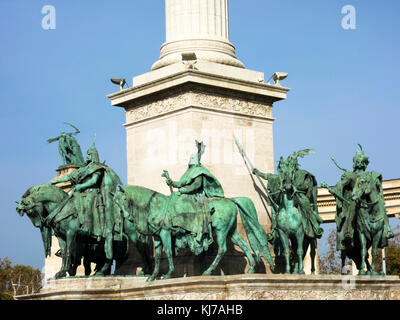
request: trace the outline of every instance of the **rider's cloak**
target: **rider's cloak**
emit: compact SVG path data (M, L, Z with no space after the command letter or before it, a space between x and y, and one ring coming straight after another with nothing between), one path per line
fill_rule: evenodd
M202 176L203 180L203 189L206 197L210 198L215 197L219 197L224 198L224 192L222 187L220 183L214 175L206 168L202 165L198 165L200 166L195 166L188 169L181 178L178 184L184 186L191 185L197 177Z
M77 213L80 222L84 229L94 236L104 236L107 226L114 225L116 221L111 208L112 205L113 195L118 185L123 184L118 176L111 168L104 164L92 162L74 171L69 176L73 186L83 183L92 177L96 173L100 173L100 181L84 190L78 192L74 192L68 202L74 205L76 210L61 210L55 217L54 222L59 222L71 215ZM105 214L108 209L110 214Z
M177 235L176 246L182 248L189 246L193 253L198 254L204 251L208 250L209 245L213 242L210 225L211 221L209 203L209 198L224 198L224 192L221 185L215 176L206 168L201 165L191 167L186 171L177 184L181 189L192 185L198 177L202 178L201 187L189 193L182 193L178 196L175 192L171 196L166 215L165 224L173 228L179 228L188 231Z
M306 234L309 238L321 238L323 230L319 227L323 220L318 214L317 199L317 182L315 176L306 170L298 169L294 174L293 182L295 189L300 192L295 193L295 201L299 206L302 214L304 218L303 221Z

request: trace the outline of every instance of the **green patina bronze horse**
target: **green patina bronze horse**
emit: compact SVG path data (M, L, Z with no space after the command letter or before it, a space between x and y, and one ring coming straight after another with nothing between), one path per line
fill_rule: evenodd
M385 205L384 201L375 178L373 177L374 173L368 173L358 177L353 192L353 199L356 203L355 223L356 227L356 232L359 238L359 249L361 261L359 272L360 276L366 274L365 267L368 271L368 249L371 248L372 262L370 266L370 273L373 275L378 275L375 269L375 265L378 249L387 246L387 237L385 234L385 219L387 219Z
M89 245L99 245L104 249L104 239L96 235L91 234L90 230L83 228L79 215L78 209L74 201L70 201L70 196L60 188L55 186L46 184L32 187L26 191L22 198L18 203L17 212L22 216L26 213L35 227L40 228L42 236L46 256L50 255L51 243L51 238L53 233L57 238L61 249L62 263L61 269L55 276L56 279L61 278L66 276L68 271L70 276L74 276L81 257L88 253L87 249ZM133 230L122 230L137 247L142 256L143 265L141 270L147 270L149 259L146 255L146 239ZM123 250L114 250L114 258L118 267L125 259L127 246L125 237L121 237L121 241L114 241L114 248L119 248ZM90 258L93 261L103 261L98 265L97 276L109 274L112 260L99 257L98 251L95 257ZM50 221L46 218L55 210L59 210L59 215L64 217L59 221L56 218ZM115 214L118 215L120 211L116 209ZM92 256L93 252L88 251Z
M353 158L353 170L351 171L341 168L336 162L334 158L332 159L337 167L344 172L340 180L334 187L330 187L324 182L320 185L324 188L327 188L332 195L336 198L336 213L335 220L337 227L337 250L341 252L342 264L342 274L346 258L351 258L356 265L360 275L371 274L376 276L375 262L378 249L388 246L388 240L394 236L391 230L386 212L382 184L382 175L374 171L367 171L367 167L369 163L369 159L365 154L361 145L359 145L360 149ZM369 265L368 256L368 249L372 247L372 263Z
M293 185L289 177L285 173L282 183L282 190L281 194L280 205L277 211L276 220L276 224L285 257L286 265L285 273L289 274L291 270L290 265L290 244L291 244L295 253L295 266L294 273L304 274L303 265L303 259L304 255L303 244L305 236L305 232L303 224L303 216L294 203L294 192Z
M190 220L197 217L184 217L172 209L174 195L168 196L140 186L125 186L118 189L114 197L114 201L122 210L124 218L124 229L138 232L144 235L150 235L154 236L155 258L155 264L154 271L147 281L153 281L158 276L161 256L163 247L169 263L169 271L163 278L170 278L174 271L174 266L172 254L172 236L182 240L176 243L180 248L189 247L193 253L199 254L208 248L204 243L208 238L203 238L204 234L192 234L190 227ZM237 198L233 199L221 198L210 198L206 203L206 211L211 214L210 225L215 234L218 247L218 253L213 262L203 274L210 275L218 265L227 250L227 237L242 249L246 256L250 265L248 272L253 274L257 259L259 262L261 254L265 257L273 269L273 262L269 251L265 233L258 221L257 214L253 202L248 198ZM256 255L255 260L248 245L237 232L237 215L238 209L246 231L250 245ZM184 223L175 220L180 219L187 219L187 229Z
M268 203L271 207L271 231L268 236L270 241L274 246L274 251L278 257L283 250L285 257L285 273L291 273L290 256L290 247L293 249L295 261L292 273L304 274L303 260L309 248L310 249L311 263L311 273L315 273L315 260L317 243L317 239L321 237L323 231L319 226L323 219L318 215L317 204L317 183L315 177L307 171L299 169L298 157L303 157L313 151L312 149L306 149L294 153L285 160L282 156L277 167L278 174L263 173L254 167L253 171L258 177L268 181L267 196Z

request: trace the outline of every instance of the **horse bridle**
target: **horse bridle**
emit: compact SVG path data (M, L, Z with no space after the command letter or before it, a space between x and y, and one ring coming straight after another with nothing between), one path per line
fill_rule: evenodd
M24 210L27 215L30 216L32 215L28 212L34 210L34 208L38 206L38 204L33 201L29 198L27 199L22 199L21 203L25 208ZM35 211L37 214L38 215L42 225L47 225L46 222L46 217L45 219L40 211L41 210L36 210ZM28 206L29 204L29 208Z

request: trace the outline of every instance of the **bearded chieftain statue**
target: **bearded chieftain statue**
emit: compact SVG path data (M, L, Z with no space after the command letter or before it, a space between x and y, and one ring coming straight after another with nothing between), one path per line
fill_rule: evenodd
M386 212L382 186L382 175L374 171L366 171L369 161L369 159L360 145L360 149L353 158L353 171L349 171L342 168L332 159L338 167L344 172L340 181L333 187L329 187L324 181L321 186L328 189L336 198L336 215L335 220L337 227L337 250L341 251L342 259L342 267L344 266L346 257L348 257L354 261L361 275L366 273L365 266L368 272L375 274L375 260L378 248L383 248L388 245L388 239L393 237ZM367 249L372 246L373 264L369 266Z
M112 259L113 254L112 250L113 236L113 232L115 225L115 220L113 212L113 195L118 185L122 184L121 180L115 172L109 167L104 164L100 163L99 155L93 140L92 146L87 150L87 156L86 165L72 172L63 178L49 182L52 184L56 184L68 182L72 183L72 192L67 202L73 203L83 227L93 236L106 239L105 243L106 259ZM56 223L64 219L73 212L65 210L60 214L61 208L55 210L46 220Z
M314 259L316 252L317 239L322 237L323 229L319 227L323 220L318 214L317 199L317 182L314 176L309 172L305 170L299 169L298 158L303 157L313 151L312 149L306 149L292 154L285 160L281 157L277 168L278 174L263 173L254 167L253 172L258 177L268 181L268 185L266 189L268 202L272 212L271 219L271 230L268 236L268 240L274 245L276 255L280 255L282 248L284 249L286 264L286 273L290 273L289 256L289 240L295 252L296 261L293 271L295 273L304 273L302 261L309 245L311 249L312 266L311 273L315 271Z
M183 238L177 237L177 247L181 247L180 242L188 243L193 253L199 253L203 251L207 251L209 245L213 242L211 230L211 221L207 206L207 199L214 198L224 198L224 192L220 183L214 175L206 168L201 163L201 158L205 149L204 143L196 141L198 152L191 156L188 164L188 168L179 181L172 181L167 171L162 175L167 178L166 182L171 188L175 188L179 190L172 193L170 209L168 215L172 227L179 227L190 230L196 237L188 236L188 234Z

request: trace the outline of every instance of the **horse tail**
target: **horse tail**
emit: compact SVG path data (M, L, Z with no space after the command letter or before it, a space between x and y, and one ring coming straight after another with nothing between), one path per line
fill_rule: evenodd
M268 238L266 233L260 224L258 220L258 216L254 204L251 199L244 197L240 197L238 198L233 198L232 200L237 206L239 210L241 219L244 226L245 230L250 246L255 254L255 258L257 262L261 262L261 255L266 259L272 268L274 264L272 258L268 245Z

